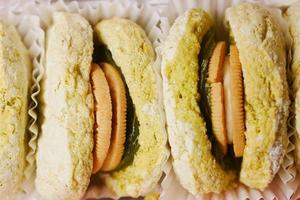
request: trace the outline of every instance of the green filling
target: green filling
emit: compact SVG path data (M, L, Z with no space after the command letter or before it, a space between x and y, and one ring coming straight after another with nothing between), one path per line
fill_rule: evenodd
M127 99L127 116L126 129L126 133L125 150L121 161L116 169L117 170L123 169L124 168L132 164L134 157L135 153L138 151L139 147L140 146L138 142L139 130L139 123L137 117L135 113L135 109L131 99L128 92L126 93Z
M215 33L213 29L210 29L206 34L203 39L201 43L201 48L198 59L199 59L199 77L198 90L200 94L200 100L199 104L202 115L206 123L207 134L210 141L212 145L212 153L218 162L224 170L235 170L239 171L240 170L242 158L236 158L233 149L233 144L229 145L228 151L226 155L224 155L213 133L212 127L211 114L210 90L210 85L207 81L208 74L208 70L210 58L216 45L215 38Z
M135 112L135 108L131 98L129 94L129 91L127 86L125 83L126 91L127 104L126 119L126 136L124 153L122 157L122 159L118 166L115 170L119 170L124 168L132 164L134 157L135 154L139 148L138 138L139 134L139 123ZM120 73L122 77L124 82L125 82L125 80L119 68L114 61L111 52L103 45L99 45L101 46L95 46L95 49L93 57L93 61L94 63L98 63L105 62L110 64L116 68Z

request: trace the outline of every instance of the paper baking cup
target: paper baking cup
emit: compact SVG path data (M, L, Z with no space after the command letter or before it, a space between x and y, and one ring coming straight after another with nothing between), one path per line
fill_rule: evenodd
M241 184L235 189L226 191L220 194L216 194L214 193L194 196L188 193L180 184L174 172L171 167L169 172L162 183L162 191L160 199L169 200L175 200L186 199L190 200L199 199L223 199L227 200L238 199L249 199L254 200L265 199L267 200L272 199L281 199L279 200L295 198L296 191L300 184L300 176L296 177L297 171L294 164L293 152L295 148L292 142L292 138L296 135L296 131L289 131L288 135L289 141L286 155L279 171L270 185L263 192L253 189ZM175 1L176 0L168 2L170 3L161 11L163 16L166 16L171 24L161 27L164 34L166 36L170 28L177 16L192 8L200 7L209 12L215 20L218 31L217 32L217 38L222 39L223 35L218 35L218 32L221 33L225 31L224 25L224 17L226 8L246 1L236 0L228 1L230 0L219 0L211 1L199 0ZM269 6L268 9L272 15L281 26L282 30L283 31L288 45L290 44L290 38L287 24L282 16L281 10L275 7L278 6L286 6L296 1L290 0L292 1L247 1L250 2L254 2Z
M79 13L89 21L92 26L96 25L101 19L111 18L115 16L129 19L140 25L145 31L148 37L153 44L156 51L158 47L163 40L164 36L160 28L161 24L168 24L168 19L160 17L156 10L150 6L129 0L121 1L76 1L66 2L59 0L54 3L50 1L33 2L24 2L15 6L15 10L24 13L33 13L39 16L41 21L41 25L45 33L48 27L51 26L53 12L58 11L63 11L75 13ZM86 194L84 199L91 198L101 198L105 197L118 198L106 187L100 183L94 184L96 181L92 181ZM162 79L160 75L160 58L158 55L153 67L157 77L157 89L159 97L159 102L161 115L163 119L161 124L167 136L165 128L166 126L162 97ZM155 189L155 191L160 192L161 191L160 184ZM169 169L167 164L163 166L162 171ZM38 198L34 193L31 198ZM170 155L168 150L167 154ZM166 145L167 147L167 140Z
M41 61L43 58L44 52L43 48L44 38L44 32L40 27L39 18L36 16L28 14L14 12L13 7L0 4L0 19L4 21L7 24L14 25L19 33L21 37L23 42L28 50L31 58L32 64L31 85L29 93L30 98L28 102L28 119L27 130L24 134L28 134L29 141L28 146L29 147L27 156L26 157L27 165L24 172L24 182L19 195L18 193L16 199L24 199L24 196L32 192L33 188L34 166L36 143L36 139L38 134L37 115L37 96L39 92L39 82L41 79L41 75L43 71Z

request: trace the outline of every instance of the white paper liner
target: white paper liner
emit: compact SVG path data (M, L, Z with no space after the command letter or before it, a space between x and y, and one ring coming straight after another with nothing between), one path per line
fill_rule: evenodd
M279 171L270 185L263 192L253 189L241 184L235 189L224 192L220 194L216 194L214 193L194 196L188 193L179 183L173 170L171 168L162 184L162 192L160 198L166 200L173 199L171 200L187 199L191 200L198 199L252 199L256 200L263 199L286 199L295 198L295 194L300 185L300 178L296 177L297 171L294 165L294 159L293 152L295 147L291 140L296 133L294 130L288 133L289 142L286 155ZM222 34L225 30L223 25L224 21L224 16L226 8L242 2L254 2L269 6L268 9L277 22L280 24L288 45L290 45L290 38L287 25L282 16L281 10L274 7L277 6L284 7L296 1L293 0L283 1L277 1L239 0L218 0L214 1L196 0L179 1L171 0L167 6L161 11L163 16L167 16L169 20L170 24L162 24L162 31L167 35L170 28L177 16L192 8L200 7L209 12L215 21L217 30L217 39L224 39Z
M140 25L145 31L148 37L153 44L155 50L158 51L158 47L163 39L164 35L160 28L161 24L168 24L168 20L166 18L162 18L152 7L145 4L141 5L140 3L128 0L120 2L121 1L80 1L64 2L63 0L59 0L54 3L50 1L42 1L38 3L34 1L21 3L13 5L18 12L33 13L39 16L41 21L41 25L44 30L44 33L51 24L52 18L52 13L56 11L64 11L78 13L85 17L90 22L92 26L96 25L100 20L116 16L129 19ZM111 191L99 180L92 180L92 184L90 184L88 191L83 199L92 198L119 198ZM158 104L162 106L160 108L162 119L163 117L162 125L166 135L167 135L165 128L166 125L163 104L162 83L162 79L160 75L160 58L157 52L157 57L153 66L157 79L157 89L159 97ZM171 166L166 163L162 168L162 171L168 170ZM39 199L35 191L29 199ZM155 191L160 192L161 190L160 185L158 185Z
M31 79L31 84L28 97L28 116L27 129L25 133L29 139L28 144L28 153L26 156L26 167L24 173L24 182L20 189L20 194L16 194L16 199L24 199L26 195L33 191L34 164L35 142L38 133L37 116L37 97L39 90L39 82L41 78L42 68L41 61L43 57L43 52L44 34L40 26L40 22L38 17L30 14L25 14L15 13L12 6L8 6L5 3L0 5L0 18L7 24L14 25L19 33L26 47L29 51L32 63L32 69L30 77Z

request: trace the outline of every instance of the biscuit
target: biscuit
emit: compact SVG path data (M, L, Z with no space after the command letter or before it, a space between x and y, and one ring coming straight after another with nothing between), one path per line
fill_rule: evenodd
M289 107L289 102L288 86L286 76L286 53L284 36L277 22L268 11L268 10L256 4L245 3L226 9L226 18L231 31L232 38L238 49L239 57L242 67L245 99L244 100L246 133L245 131L246 142L240 174L240 181L250 187L262 190L267 187L272 180L279 169L286 151L287 143L287 122Z
M217 161L212 152L212 145L208 137L205 120L199 108L199 101L202 97L199 93L199 59L200 45L204 37L213 27L213 21L210 15L203 10L199 9L191 9L178 17L172 26L163 47L162 58L162 71L164 99L169 138L173 160L173 168L182 186L193 194L215 192L219 193L235 185L236 174L232 170L225 171Z
M0 199L14 199L13 197L19 190L24 177L24 171L26 167L27 134L28 134L26 127L28 115L28 88L30 87L31 73L31 62L29 53L22 41L22 40L16 28L12 25L7 24L8 21L0 20L0 92L0 106L1 110L0 115L0 159L1 161L0 166L1 170L0 177Z
M167 135L165 130L164 117L165 116L161 99L159 84L159 75L154 71L156 70L154 62L156 58L155 52L152 45L145 32L139 25L130 20L113 17L115 18L102 20L94 28L98 41L107 47L110 51L114 61L121 71L125 81L133 104L135 109L135 113L139 125L138 130L139 134L137 140L139 147L134 155L132 163L126 167L114 171L104 178L106 183L118 196L129 196L134 197L143 196L156 187L156 186L161 179L163 166L166 162L169 156L169 152L167 144Z

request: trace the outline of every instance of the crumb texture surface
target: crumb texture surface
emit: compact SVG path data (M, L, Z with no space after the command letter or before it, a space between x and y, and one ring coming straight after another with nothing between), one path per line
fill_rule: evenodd
M128 196L137 197L146 194L154 188L160 179L162 174L162 168L166 162L169 154L167 147L167 136L165 132L164 124L162 124L163 118L161 114L161 109L162 105L159 105L156 78L153 67L155 59L155 53L151 43L140 26L133 22L125 19L117 18L104 20L96 25L95 30L99 42L105 45L111 51L113 59L121 71L125 79L131 97L136 110L136 114L139 122L139 131L138 142L140 146L134 157L133 163L129 166L113 173L107 179L108 184L119 196Z
M25 139L27 119L28 90L30 82L30 77L31 63L28 51L22 42L19 34L14 26L4 24L6 23L0 20L0 161L1 159L0 166L1 171L0 176L0 199L10 198L9 196L15 193L23 180L23 172L25 168L25 154L26 148Z
M77 14L66 13L62 12L56 12L53 16L53 25L47 30L46 48L45 75L43 84L41 108L43 114L41 124L41 134L38 142L37 161L37 169L36 186L37 190L43 199L71 200L76 199L80 199L84 194L89 183L93 164L92 156L93 144L93 99L90 81L90 75L93 47L93 39L92 30L87 20Z
M245 94L246 142L240 176L240 181L249 186L255 188L262 190L270 183L279 169L285 153L287 145L287 121L289 105L288 88L286 77L285 41L279 26L273 19L270 14L266 9L255 4L245 3L227 9L226 14L226 18L230 26L233 37L238 49L243 73Z
M198 103L201 97L198 91L199 71L198 55L201 47L200 45L204 35L213 26L213 22L210 16L204 11L200 9L192 9L178 17L172 27L163 47L162 66L164 101L168 125L169 142L171 146L171 151L173 159L173 166L176 174L184 188L193 194L201 193L216 192L218 193L226 189L234 186L234 180L237 176L231 171L224 171L211 153L212 146L208 138L205 122L202 116Z

